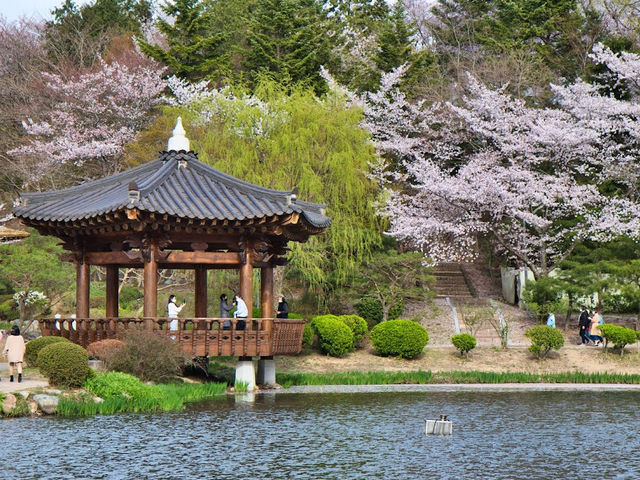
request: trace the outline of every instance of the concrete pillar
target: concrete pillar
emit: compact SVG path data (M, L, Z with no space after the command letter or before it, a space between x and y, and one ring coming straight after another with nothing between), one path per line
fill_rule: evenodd
M258 362L258 366L257 383L260 385L276 385L276 374L275 361L271 355L267 357L261 357Z
M235 378L235 384L244 383L247 387L247 391L252 391L256 389L256 374L253 362L250 357L240 357L236 365Z

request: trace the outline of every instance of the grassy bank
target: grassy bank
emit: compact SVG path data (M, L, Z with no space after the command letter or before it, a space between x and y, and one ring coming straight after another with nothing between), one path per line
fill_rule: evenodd
M406 372L390 372L386 371L370 372L311 373L294 374L290 373L278 373L277 378L278 383L285 387L296 385L377 385L400 384L470 384L475 383L484 384L519 383L568 383L611 384L640 384L640 374L590 373L573 372L555 373L495 372L469 371L457 371L435 372L418 370Z
M57 412L59 416L71 417L132 412L174 411L183 409L186 404L208 400L226 392L226 384L215 383L197 384L162 385L147 385L141 382L137 378L124 374L114 373L100 375L85 385L86 393L73 397L62 397L59 402ZM94 395L99 396L103 401L95 401Z

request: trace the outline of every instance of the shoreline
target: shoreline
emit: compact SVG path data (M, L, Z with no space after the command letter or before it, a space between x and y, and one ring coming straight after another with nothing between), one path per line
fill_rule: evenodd
M614 384L570 383L506 383L486 384L477 383L473 384L402 384L380 385L310 385L292 386L287 388L259 390L253 393L302 394L335 393L376 393L399 392L409 393L414 392L432 392L436 393L447 392L503 392L536 391L585 392L640 391L640 384Z

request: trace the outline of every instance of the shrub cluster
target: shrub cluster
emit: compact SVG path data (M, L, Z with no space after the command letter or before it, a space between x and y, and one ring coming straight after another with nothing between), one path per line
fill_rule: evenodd
M363 318L356 315L341 315L337 318L350 328L353 334L354 338L354 346L360 346L364 337L368 331L368 327L367 323Z
M120 372L107 372L109 373L100 374L93 378L86 381L85 385L85 389L98 396L104 399L122 397L134 399L141 398L147 394L149 388L136 377L132 375Z
M117 371L131 374L145 381L162 382L169 382L179 375L185 363L185 358L179 345L170 339L151 334L144 331L131 330L124 336L122 348L112 349L103 359L106 369L110 371Z
M381 303L378 299L371 297L363 297L354 307L360 317L364 318L370 330L372 328L383 320L383 312ZM399 302L389 310L388 320L398 319L404 311L404 302Z
M43 336L30 341L26 344L25 349L25 359L27 364L32 367L36 367L38 366L37 362L39 353L43 348L47 346L55 343L64 342L69 343L69 340L63 337L55 336Z
M537 358L544 358L552 349L559 350L564 344L564 339L561 333L558 329L545 325L536 325L525 332L525 336L530 339L532 343L528 350Z
M312 321L312 326L318 334L318 344L322 352L332 356L341 357L353 350L354 346L354 336L352 330L343 322L337 317L333 315L316 316Z
M373 346L378 353L383 356L395 356L405 358L413 358L417 356L421 353L428 342L429 338L427 331L418 323L408 320L390 320L376 325L371 331L371 341Z
M124 285L122 289L119 294L119 302L123 309L130 310L134 309L138 307L138 300L143 297L143 293L135 287L128 285Z
M606 341L606 344L613 343L615 349L619 349L622 357L625 345L631 344L636 342L638 337L635 331L629 328L617 325L609 324L603 324L598 327L600 329L601 335Z
M314 328L312 327L311 323L307 322L304 327L303 334L303 345L312 346L313 346L315 334Z
M452 336L451 341L454 346L460 351L461 356L465 355L471 350L476 347L476 339L471 335L467 333L463 333Z
M103 360L108 357L112 356L114 351L118 351L119 349L123 348L124 344L121 340L115 339L106 339L91 343L87 347L87 351L90 358Z
M88 360L88 355L85 349L80 346L67 341L68 342L59 342L48 345L41 349L38 355L37 362L41 373L46 376L52 385L58 385L66 387L78 387L82 386L89 373Z

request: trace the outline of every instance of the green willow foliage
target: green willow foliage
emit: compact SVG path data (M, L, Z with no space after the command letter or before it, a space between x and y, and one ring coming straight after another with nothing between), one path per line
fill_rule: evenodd
M324 235L311 237L304 245L292 241L288 273L304 280L310 288L319 289L325 294L348 281L364 259L380 244L384 223L376 216L374 202L379 189L367 176L368 163L376 157L368 133L358 126L363 116L358 109L346 107L342 98L331 93L319 100L310 89L296 88L288 92L273 82L265 81L256 90L253 96L223 92L190 107L167 107L158 121L128 151L129 162L136 164L152 160L147 152L162 149L177 116L182 115L192 149L198 153L200 160L226 173L255 184L271 188L286 190L297 187L300 200L327 204L327 215L331 217L332 224Z

